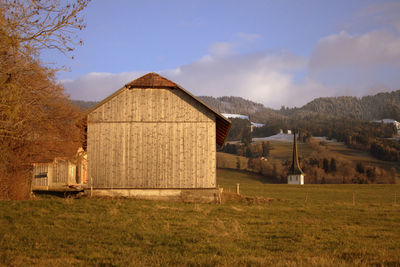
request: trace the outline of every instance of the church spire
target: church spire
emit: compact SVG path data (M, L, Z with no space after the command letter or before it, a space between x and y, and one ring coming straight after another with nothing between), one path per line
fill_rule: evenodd
M300 167L298 159L297 141L296 134L296 128L294 128L294 134L293 132L294 137L293 146L293 155L292 164L289 170L289 175L296 175L303 174L303 172Z

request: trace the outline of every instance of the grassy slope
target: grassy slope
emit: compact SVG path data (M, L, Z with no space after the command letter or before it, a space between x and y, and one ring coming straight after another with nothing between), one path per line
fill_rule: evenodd
M273 148L270 153L273 159L277 159L283 161L288 160L292 160L293 147L293 143L288 142L272 141L271 143ZM298 143L298 152L300 156L305 157L309 155L313 151L312 148L305 143Z
M383 161L378 159L374 157L369 153L364 151L353 149L346 147L343 143L337 142L330 142L325 144L327 148L332 155L337 155L348 160L353 161L360 161L366 164L371 165L375 165L384 169L389 170L394 167L399 173L400 169L399 163L395 162Z
M349 148L344 145L344 143L338 142L326 142L326 146L325 144L327 154L331 157L338 157L350 161L363 162L364 164L377 166L384 169L389 170L392 168L396 169L400 179L400 166L397 162L393 162L383 161L376 158L371 155L371 154L364 151ZM270 162L279 161L283 162L287 160L292 161L292 155L293 143L288 142L274 141L270 141L273 148L270 153ZM312 147L305 143L298 143L298 152L300 157L307 157L314 151ZM231 161L230 168L235 168L236 164L236 160L237 156L233 156L230 154L218 152L218 157L222 157L226 159L226 161ZM240 156L242 164L242 168L246 168L246 158Z
M292 160L292 154L293 144L288 142L274 141L269 141L272 145L272 150L270 151L270 155L269 159L271 162L280 161L282 162L288 160ZM241 169L247 169L247 164L248 158L244 157L221 152L217 152L217 159L223 159L225 166L221 166L219 163L218 166L226 168L231 168L235 169L237 165L237 160L239 157L240 161ZM304 143L299 143L298 146L299 155L304 157L309 155L313 151L311 147Z
M400 265L400 205L393 205L395 191L400 197L400 185L309 185L303 186L271 185L260 182L257 176L226 170L218 170L218 183L226 189L233 188L236 183L240 183L242 193L275 198L274 201L264 204L229 203L220 205L157 202L122 199L77 199L43 198L34 201L16 202L0 201L0 265L31 265L49 266L84 265L148 266L161 265L294 265L336 265L348 266L369 264ZM354 191L356 204L351 204Z

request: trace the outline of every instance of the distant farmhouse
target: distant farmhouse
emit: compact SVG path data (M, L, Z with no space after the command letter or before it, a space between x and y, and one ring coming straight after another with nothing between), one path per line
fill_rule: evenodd
M391 119L382 119L380 120L375 120L371 122L381 123L392 124L393 124L397 130L397 134L399 134L400 132L400 123L395 120Z
M128 196L142 198L180 198L185 195L196 194L201 198L209 199L214 197L216 185L216 145L223 145L231 125L230 121L175 83L155 73L149 73L127 84L119 90L93 107L88 113L87 120L88 126L87 141L88 163L88 187L91 195Z

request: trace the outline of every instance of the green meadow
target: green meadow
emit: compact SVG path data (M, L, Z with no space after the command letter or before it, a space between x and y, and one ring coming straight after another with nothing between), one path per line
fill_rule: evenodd
M91 199L86 197L76 198L72 197L64 198L47 195L37 195L33 201L0 201L0 265L7 266L200 266L374 266L400 266L400 185L315 185L293 186L281 184L267 184L256 174L226 170L218 170L218 184L226 192L233 191L239 182L241 195L262 197L272 199L264 204L255 204L245 199L217 204L172 203L129 199Z

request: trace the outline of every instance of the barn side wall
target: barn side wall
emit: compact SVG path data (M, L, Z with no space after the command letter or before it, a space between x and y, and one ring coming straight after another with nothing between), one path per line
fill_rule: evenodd
M215 188L216 184L216 142L215 115L196 101L180 90L172 89L127 89L92 112L88 117L88 183L90 187L118 189L129 188Z

